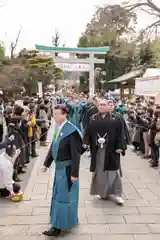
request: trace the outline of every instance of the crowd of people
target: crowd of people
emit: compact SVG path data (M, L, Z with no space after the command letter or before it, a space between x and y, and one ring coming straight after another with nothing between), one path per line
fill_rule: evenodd
M58 237L63 230L68 230L74 227L78 224L78 207L79 185L79 179L80 159L82 154L89 149L90 153L90 172L92 172L92 178L90 194L97 197L103 201L109 198L120 205L124 205L124 200L122 196L122 180L121 182L122 173L120 161L120 154L125 155L125 152L129 143L129 132L124 118L117 110L113 101L102 98L88 98L83 95L75 96L71 94L65 98L58 97L57 100L58 105L55 106L54 111L54 118L56 123L52 143L50 147L44 163L44 172L48 169L54 161L55 165L55 173L52 196L51 200L50 217L51 228L43 232L44 235Z
M154 168L156 167L157 168L159 164L159 158L160 136L160 108L159 106L155 106L153 100L151 100L147 101L142 98L143 99L138 99L137 102L130 104L129 105L127 113L127 119L130 132L132 141L132 144L134 148L134 150L137 154L142 156L144 159L148 159L149 161L150 166Z
M144 98L127 99L123 101L112 97L100 97L96 96L91 98L83 94L77 95L73 93L65 97L56 95L51 99L47 97L37 99L26 97L23 101L23 105L17 105L13 100L4 105L1 101L0 108L0 136L1 138L0 149L6 149L1 153L0 170L0 195L13 197L21 191L20 185L16 183L21 180L19 176L25 172L31 159L37 157L36 144L38 140L42 146L48 146L47 135L53 115L55 123L52 143L49 148L48 153L44 161L44 172L48 169L54 161L55 165L55 176L53 186L53 192L51 202L50 218L51 228L43 232L44 235L51 236L59 236L64 229L70 229L78 224L78 207L80 157L86 151L90 151L90 172L92 172L92 178L90 194L102 200L111 199L119 205L124 205L122 182L121 180L122 174L120 156L125 155L128 145L132 145L136 153L149 160L152 167L158 167L159 161L160 133L160 107L155 106L152 99L148 100ZM7 128L5 140L3 137L5 123Z
M20 190L20 184L21 180L20 175L26 173L28 163L38 156L37 151L37 143L39 140L41 146L48 146L47 135L49 127L51 123L52 114L52 100L46 96L47 97L37 99L28 97L26 97L18 104L13 100L9 101L5 103L1 100L0 109L0 147L1 151L0 160L0 195L3 197L7 197L9 196L14 197Z
M127 137L127 141L133 146L133 150L139 155L141 155L144 159L148 159L150 166L154 168L159 166L159 161L160 133L160 106L155 106L153 98L147 99L143 97L135 97L135 99L129 99L131 100L126 99L122 101L118 98L111 97L107 97L110 108L110 111L114 112L123 117L126 121L128 129L129 136ZM89 122L90 117L98 112L97 104L100 98L96 97L90 98L86 101L86 96L81 97L81 101L78 95L79 100L73 101L74 95L73 97L73 93L67 100L63 100L66 104L70 110L69 118L71 122L81 129L83 131L86 129Z

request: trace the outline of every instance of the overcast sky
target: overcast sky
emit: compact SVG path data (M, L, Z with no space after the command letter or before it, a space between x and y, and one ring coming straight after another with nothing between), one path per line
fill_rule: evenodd
M8 47L10 42L15 39L20 26L22 26L22 31L19 42L18 49L19 50L25 47L30 48L34 47L34 44L51 45L51 40L56 28L58 29L61 34L61 39L62 45L65 41L67 47L73 47L77 45L78 39L80 35L85 29L86 24L91 18L95 10L95 5L97 5L105 3L109 4L120 3L122 0L0 0L0 3L7 2L3 8L0 8L0 40L4 41L8 49ZM147 19L143 19L141 16L141 25L146 23Z

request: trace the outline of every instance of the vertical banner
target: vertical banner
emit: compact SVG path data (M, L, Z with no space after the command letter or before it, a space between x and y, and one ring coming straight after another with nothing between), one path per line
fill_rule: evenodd
M42 81L38 81L38 93L39 97L43 97L43 92L42 85Z
M89 79L89 95L93 97L95 93L95 79L94 64L94 54L90 54L90 64Z

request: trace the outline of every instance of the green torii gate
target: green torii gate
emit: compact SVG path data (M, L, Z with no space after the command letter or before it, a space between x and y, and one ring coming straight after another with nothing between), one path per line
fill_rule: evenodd
M94 58L94 55L97 54L105 54L109 52L110 51L110 47L103 47L95 48L97 47L87 48L77 48L59 47L47 46L39 45L35 45L35 47L39 52L54 53L69 53L73 55L80 54L85 54L89 55L89 58L85 59L78 59L73 57L65 60L69 61L69 63L74 63L74 64L78 62L82 63L89 64L89 66L88 68L83 70L84 71L88 71L89 73L89 92L91 96L93 96L95 92L95 83L94 68L94 64L97 63L103 63L105 62L104 59L98 59ZM56 62L61 62L64 60L56 58ZM73 69L70 70L74 71ZM81 71L80 69L79 71Z

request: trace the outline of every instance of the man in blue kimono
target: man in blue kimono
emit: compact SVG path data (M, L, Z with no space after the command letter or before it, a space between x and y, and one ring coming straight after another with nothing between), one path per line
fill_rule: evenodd
M108 100L109 110L117 119L118 117L120 121L122 126L122 150L123 148L122 152L122 155L125 155L125 152L127 148L127 144L128 146L131 142L129 131L125 120L123 116L118 112L116 111L116 107L113 101L109 101Z
M98 109L96 105L96 102L94 100L90 100L85 104L84 108L84 112L82 122L83 129L86 130L88 126L91 116L92 116L97 113L98 113Z
M73 100L66 100L65 103L69 110L69 121L73 124L80 130L81 128L81 111L82 107L79 101L75 100L71 99Z
M82 141L81 134L76 126L75 126L67 120L68 112L68 108L64 105L57 105L54 110L54 116L56 123L54 135L52 143L44 163L45 170L50 167L53 161L55 162L55 177L53 187L53 191L51 207L50 212L50 218L51 228L47 231L43 232L44 235L49 236L59 236L62 230L66 230L70 229L74 227L78 224L78 207L79 185L79 168L80 158L82 151Z

